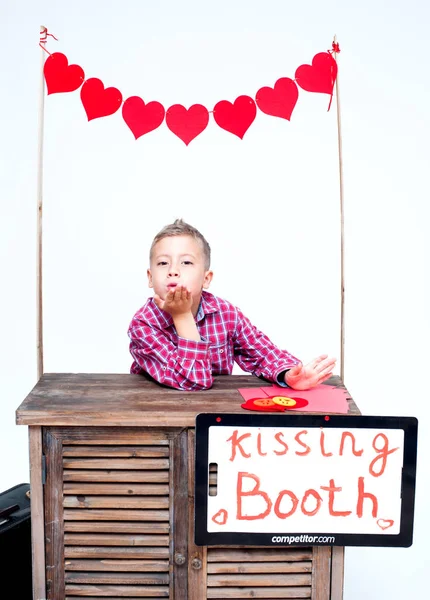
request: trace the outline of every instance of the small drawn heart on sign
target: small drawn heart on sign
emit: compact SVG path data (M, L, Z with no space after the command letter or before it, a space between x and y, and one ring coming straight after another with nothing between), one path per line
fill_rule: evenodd
M385 530L393 526L394 522L393 520L387 519L378 519L377 521L377 525L383 530Z
M228 512L224 509L221 509L212 517L212 521L219 525L225 525L227 521L228 516Z

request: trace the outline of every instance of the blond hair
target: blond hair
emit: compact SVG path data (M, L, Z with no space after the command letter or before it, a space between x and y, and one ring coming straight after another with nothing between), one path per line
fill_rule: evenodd
M211 255L211 250L209 244L203 235L195 228L181 219L176 219L172 224L166 225L154 238L150 250L150 260L152 259L153 251L156 244L161 240L167 237L186 235L191 237L199 242L202 248L205 261L205 270L209 270Z

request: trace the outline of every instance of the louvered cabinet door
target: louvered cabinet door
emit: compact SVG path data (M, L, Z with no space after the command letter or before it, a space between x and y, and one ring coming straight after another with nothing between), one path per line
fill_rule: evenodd
M53 427L44 430L43 442L46 461L46 480L44 490L45 520L47 600L69 600L105 598L118 599L144 598L151 600L165 598L185 600L187 583L188 490L187 485L187 432L133 428Z

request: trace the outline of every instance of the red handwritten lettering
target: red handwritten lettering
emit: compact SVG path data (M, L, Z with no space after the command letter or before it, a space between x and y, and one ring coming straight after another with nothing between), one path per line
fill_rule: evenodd
M278 432L274 436L277 442L279 442L283 447L284 445L284 450L280 451L274 450L274 453L279 456L286 454L288 451L288 446L284 441L279 438L284 436L282 432Z
M254 474L243 472L239 472L237 482L237 520L250 520L263 519L270 513L272 506L272 502L266 492L260 491L260 479ZM242 497L261 496L266 503L266 510L256 515L244 515L242 505ZM255 483L254 487L251 491L245 492L242 489L243 478L252 479Z
M325 448L325 436L324 431L321 431L320 438L320 444L321 452L323 456L328 457L333 456L333 453L331 452L326 453Z
M305 448L306 449L302 452L296 451L295 454L300 456L304 456L310 453L311 452L311 448L306 444L299 439L301 435L307 435L308 431L306 430L302 430L296 434L295 438L294 438L301 446Z
M238 449L244 458L250 458L252 454L247 454L244 450L241 445L242 440L246 438L250 438L252 434L248 433L244 434L238 438L238 430L235 430L232 435L227 441L232 441L232 453L229 461L234 461L236 454L236 450Z
M316 514L319 510L321 506L322 502L322 498L321 497L316 490L312 489L308 489L303 497L301 504L301 509L303 513L304 514L308 516L312 516ZM305 508L305 504L307 500L310 496L313 496L316 500L316 506L314 510L309 511Z
M363 453L363 449L359 450L356 450L355 447L356 440L354 435L350 432L347 431L342 433L339 455L342 456L343 454L344 449L345 441L348 437L351 438L351 445L352 453L356 456L361 456Z
M277 517L281 519L287 518L295 512L298 505L299 501L297 497L294 493L289 490L282 490L279 494L275 503L274 507L274 511ZM281 502L285 496L289 496L292 502L292 508L287 512L281 512L280 507Z
M364 492L364 477L358 477L358 491L357 512L357 516L362 519L363 513L363 503L365 498L371 499L372 503L372 517L376 518L378 513L378 501L375 495L368 493Z
M342 491L342 487L335 487L334 479L330 479L329 487L324 486L320 486L322 490L329 492L329 514L332 516L342 516L342 517L350 515L352 511L334 511L334 496L335 492Z
M398 447L390 450L388 449L389 441L386 435L382 433L378 433L375 437L372 443L374 450L379 453L372 461L369 466L369 473L375 477L379 477L384 473L386 466L388 456L399 449ZM375 471L374 467L379 459L383 459L381 465L379 472ZM376 445L376 442L379 437L383 439L383 447L379 449Z
M259 455L262 456L266 456L267 454L267 453L262 451L261 446L261 433L258 433L257 438L257 450Z

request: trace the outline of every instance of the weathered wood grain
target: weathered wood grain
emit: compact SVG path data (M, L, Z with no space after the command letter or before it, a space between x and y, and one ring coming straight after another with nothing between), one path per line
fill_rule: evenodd
M312 571L312 600L330 600L330 592L331 584L330 580L331 572L331 547L327 546L316 546L313 548Z
M66 521L64 524L64 532L74 532L108 533L122 533L145 534L168 534L170 530L170 524L166 522L146 522L108 521Z
M65 533L64 538L65 545L86 546L159 546L169 547L169 537L165 535L149 535L127 534L97 534L93 532L90 534Z
M119 559L66 559L65 564L65 571L102 571L125 572L131 571L134 572L169 572L169 560L159 560Z
M131 600L135 598L143 598L155 600L159 598L169 598L169 586L150 586L146 587L129 585L90 585L68 584L66 590L67 597L88 597L92 597L96 600L101 597L116 598L123 598L127 597Z
M74 508L97 509L105 508L128 509L169 509L169 498L165 496L78 496L69 495L64 497L63 504L64 508Z
M46 597L45 556L44 508L42 474L42 431L41 427L36 426L29 428L29 461L30 465L31 507L31 526L32 548L32 576L33 600L38 600Z
M113 483L81 483L83 482L69 483L65 482L63 488L64 495L82 495L86 496L103 495L137 496L165 495L169 494L169 484L161 484Z
M187 431L182 430L172 439L170 461L171 468L170 475L170 486L172 490L170 510L170 522L171 526L170 547L171 566L170 571L172 584L170 591L171 599L188 598L188 582L187 578L188 560L188 494L187 467L189 458L188 454Z
M256 377L244 375L216 376L212 389L201 392L186 392L163 387L139 375L83 374L61 374L44 374L16 412L16 423L29 425L90 426L181 427L193 427L197 413L211 412L211 406L221 413L243 413L241 405L244 401L237 390L242 387L259 387L266 384ZM344 389L349 402L350 414L360 414L338 376L334 376L324 383L331 385L335 385Z
M56 600L64 596L64 571L63 567L64 557L63 502L62 485L63 481L62 462L62 443L60 438L56 437L53 431L44 429L43 440L43 448L46 460L45 507L45 529L46 551L46 583L48 600Z
M195 522L194 524L195 508L194 492L195 484L195 434L194 430L189 430L188 433L188 496L189 500L188 511L188 600L199 600L206 598L207 580L207 548L196 545L194 541L195 531Z

